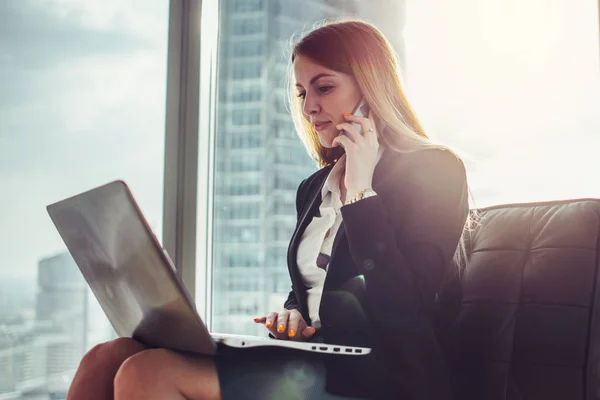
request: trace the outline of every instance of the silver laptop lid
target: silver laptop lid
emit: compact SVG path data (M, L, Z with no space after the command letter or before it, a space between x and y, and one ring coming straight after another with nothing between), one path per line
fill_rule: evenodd
M194 304L175 271L170 260L144 218L129 189L123 181L115 181L47 206L48 212L67 247L118 335L133 338L150 346L215 355L216 345L195 309Z

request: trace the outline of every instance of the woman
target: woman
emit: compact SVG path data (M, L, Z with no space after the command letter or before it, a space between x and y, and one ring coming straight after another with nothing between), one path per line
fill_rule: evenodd
M291 59L291 106L295 125L308 151L322 168L300 184L297 195L298 222L287 256L293 287L282 311L255 318L256 323L264 324L272 336L284 340L308 340L372 347L372 354L358 357L328 356L278 349L226 350L230 353L213 358L184 355L161 349L149 349L130 339L121 339L97 346L84 357L67 398L113 398L143 399L162 398L214 399L219 398L309 398L336 399L345 397L421 399L452 399L447 369L432 327L438 289L455 253L468 213L467 187L464 166L453 152L429 140L403 94L396 57L383 35L374 26L357 20L327 24L306 35L294 47ZM350 115L362 101L371 108L366 117Z

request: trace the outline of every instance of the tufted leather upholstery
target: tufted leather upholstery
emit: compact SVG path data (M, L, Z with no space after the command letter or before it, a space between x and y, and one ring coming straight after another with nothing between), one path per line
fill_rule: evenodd
M600 289L599 285L600 227L600 199L582 199L565 201L497 206L479 210L479 222L471 232L467 232L467 260L460 273L447 283L440 294L441 307L439 336L456 376L458 399L497 400L559 400L600 399Z

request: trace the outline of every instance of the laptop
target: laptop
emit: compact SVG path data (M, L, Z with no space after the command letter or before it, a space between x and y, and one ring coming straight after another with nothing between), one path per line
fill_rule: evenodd
M313 352L357 356L370 354L371 348L274 339L267 336L239 335L216 333L211 334L198 313L193 300L176 272L175 266L146 221L128 186L123 181L117 180L47 206L47 210L61 237L117 334L122 337L131 337L149 346L208 355L216 355L219 344L239 348L247 348L261 346L273 346Z

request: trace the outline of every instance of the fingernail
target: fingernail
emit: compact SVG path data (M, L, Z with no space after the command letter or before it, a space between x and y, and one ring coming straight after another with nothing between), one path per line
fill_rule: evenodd
M259 320L259 318L258 317L254 317L253 321L254 320L256 322L260 321Z
M351 114L349 113L344 113L343 115L347 117L347 116L351 116Z
M284 327L283 325L279 325L277 329L278 332L280 333L284 331Z
M314 334L316 331L317 330L313 327L308 327L307 330L308 328L311 332L312 333Z
M265 326L268 328L272 326L272 322L271 321L267 321Z
M293 329L289 331L289 335L290 337L294 337L296 333Z

